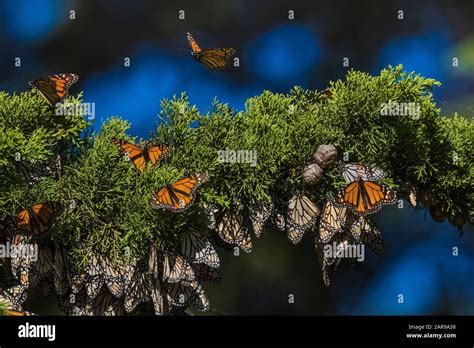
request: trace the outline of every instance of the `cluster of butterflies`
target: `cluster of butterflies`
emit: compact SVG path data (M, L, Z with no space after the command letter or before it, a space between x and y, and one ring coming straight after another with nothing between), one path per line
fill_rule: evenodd
M396 200L395 192L379 182L385 175L381 169L360 163L348 163L340 162L338 166L346 182L346 186L333 198L328 198L321 209L302 192L298 192L288 201L283 210L277 209L272 202L256 205L250 208L238 209L242 213L228 212L222 213L218 208L212 205L207 205L206 210L209 216L210 226L225 243L238 247L246 252L250 252L252 248L252 240L250 232L253 231L257 238L261 238L266 225L271 225L275 228L286 232L289 240L294 244L298 244L302 239L306 231L312 228L319 221L319 231L315 237L316 250L322 270L324 283L329 287L330 281L330 275L335 272L343 254L338 252L351 245L363 244L373 250L376 255L383 256L384 248L381 233L369 216L381 209L383 205L393 204ZM335 242L337 251L330 256L324 253L324 247Z
M140 305L152 305L156 314L163 314L167 305L166 313L184 314L184 310L189 306L195 305L201 310L208 310L209 303L202 287L202 282L207 281L217 282L221 279L218 270L220 263L218 255L206 233L190 226L183 232L180 249L160 254L155 241L151 245L147 264L133 258L117 266L106 255L92 254L88 259L87 265L79 271L69 261L69 252L65 247L58 245L50 246L45 243L41 244L37 259L33 259L30 254L10 259L11 273L19 284L0 292L0 300L7 308L7 315L32 315L21 308L31 290L35 290L40 296L48 296L54 290L58 299L59 308L65 313L71 315L120 315L131 313ZM8 241L17 247L26 247L30 241L43 237L61 208L53 203L47 202L32 206L17 215L16 224L8 229Z
M22 312L22 304L26 299L29 289L39 289L39 293L46 296L54 289L58 297L61 310L70 315L117 315L131 312L141 303L149 302L153 304L156 313L163 313L163 295L170 307L183 310L192 304L197 304L199 309L206 310L209 304L201 285L204 280L217 281L221 278L218 273L219 261L217 253L205 234L192 227L183 233L182 253L170 252L163 256L164 264L161 271L162 279L158 277L159 261L156 246L152 246L148 267L144 267L136 260L123 266L116 266L104 255L91 255L88 266L81 273L68 263L67 251L61 247L50 248L41 244L38 260L33 261L30 256L11 258L11 271L20 284L4 291L0 292L0 301L7 303L9 315L25 315L29 312ZM17 214L15 223L7 223L7 233L11 244L18 247L25 246L29 240L42 238L54 221L56 217L64 211L60 203L52 202L43 202L28 207ZM197 188L209 179L207 173L196 173L157 190L151 199L151 206L157 209L162 208L177 212L181 212L189 208L195 200ZM156 166L173 152L172 146L160 146L147 143L142 146L137 146L129 142L113 138L110 142L118 147L120 151L135 167L139 173L143 172L148 164ZM30 168L22 166L22 172L32 185L43 177L31 173Z

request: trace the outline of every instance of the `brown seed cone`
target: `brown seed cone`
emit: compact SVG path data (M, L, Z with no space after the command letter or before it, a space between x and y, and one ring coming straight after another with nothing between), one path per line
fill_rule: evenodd
M446 220L447 216L440 205L434 205L429 207L430 214L434 221L440 223Z
M323 169L317 164L311 164L306 166L303 170L303 179L306 184L313 185L317 183L321 178L323 174Z
M337 150L334 145L328 144L330 145L319 145L316 151L313 156L315 160L316 164L317 164L323 169L325 169L334 165L337 159Z
M460 214L455 214L457 215L451 216L448 219L451 224L456 227L462 227L467 221L465 217Z
M438 204L438 201L435 195L431 192L425 189L424 190L420 190L417 194L417 200L424 205L428 207L434 206Z

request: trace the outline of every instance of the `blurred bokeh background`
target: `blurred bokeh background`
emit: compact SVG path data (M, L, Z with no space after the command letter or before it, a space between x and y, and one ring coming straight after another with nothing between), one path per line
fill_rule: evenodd
M21 92L28 89L27 81L45 75L61 72L76 72L81 80L70 90L73 94L83 90L85 101L96 102L96 129L108 117L117 115L132 121L131 134L146 138L156 126L160 100L185 92L202 113L210 108L214 97L242 110L246 99L263 91L286 92L295 85L322 90L332 81L343 78L349 68L342 65L344 56L349 58L350 67L377 75L381 68L402 63L406 69L440 81L442 86L434 91L437 102L447 117L456 112L470 118L474 112L474 48L474 1L389 1L243 0L0 0L0 90ZM380 259L370 253L365 262L354 267L341 266L330 289L324 287L312 240L308 235L299 246L291 246L283 233L269 233L255 243L253 254L236 256L222 254L222 284L206 286L213 314L474 314L474 230L465 230L463 235L448 223L436 223L422 211L417 211L405 204L405 209L385 208L375 218L384 236L387 256ZM185 33L190 31L202 47L235 47L241 67L222 72L210 71L193 60L189 53ZM398 294L404 294L404 304L398 303ZM453 256L453 247L459 247L459 256ZM287 302L289 294L295 295L294 303ZM294 11L294 21L287 18L290 10ZM21 67L14 65L16 57L21 58ZM179 19L179 10L184 10L185 19ZM127 56L130 60L130 67L123 66ZM458 59L458 66L453 66L453 57ZM69 18L74 10L75 19Z

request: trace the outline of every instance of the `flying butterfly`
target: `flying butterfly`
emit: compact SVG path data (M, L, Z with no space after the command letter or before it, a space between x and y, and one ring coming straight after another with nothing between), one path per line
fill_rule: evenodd
M51 106L55 106L56 104L61 102L68 97L68 94L70 86L78 81L79 77L78 75L71 73L64 73L60 74L57 74L37 79L28 83L32 86L37 89L40 94Z
M145 143L144 146L140 147L121 139L112 138L111 143L117 146L120 150L127 160L131 161L139 172L143 172L147 163L151 163L153 167L154 166L158 165L161 161L165 159L170 155L173 150L173 147L168 145L154 145L148 142Z
M207 181L208 177L208 173L199 173L181 179L167 186L160 188L153 196L151 202L152 207L156 209L162 208L169 209L175 212L181 212L189 208L195 199L196 191L203 183Z
M301 240L306 230L314 224L319 216L320 210L309 198L301 193L296 193L290 200L288 204L288 211L286 220L287 234L290 241L294 244L298 244Z
M48 229L52 221L57 215L61 211L61 207L58 203L50 202L44 202L37 204L33 205L24 210L20 211L16 217L17 227L27 232L31 235L36 236L42 236Z
M187 38L192 51L191 50L191 55L199 62L204 65L208 68L214 70L221 70L226 68L229 66L233 56L235 55L236 51L234 48L219 48L201 49L190 33L187 33Z

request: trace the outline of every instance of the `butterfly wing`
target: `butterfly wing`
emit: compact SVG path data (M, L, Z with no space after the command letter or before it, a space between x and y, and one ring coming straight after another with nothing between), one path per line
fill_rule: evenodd
M169 283L175 283L183 281L190 282L195 280L195 275L193 270L191 266L184 256L173 253L169 253L164 257L163 280Z
M393 204L396 200L395 193L386 187L371 181L364 181L361 180L349 183L335 198L336 204L349 205L356 214L363 216L374 213L381 209L382 205Z
M221 70L226 68L231 64L232 59L236 52L236 50L232 48L213 48L207 49L202 51L196 55L196 59L202 64L208 68L212 70Z
M362 216L352 223L351 230L352 235L356 241L361 243L365 245L371 249L377 256L382 257L384 254L384 245L381 233L378 229L374 221L367 217L362 217Z
M296 194L289 202L288 206L287 223L287 234L290 241L294 244L298 244L301 240L305 231L315 223L320 213L319 209L307 196L300 194Z
M191 265L195 274L196 274L196 279L198 282L207 281L214 282L216 283L220 281L221 277L219 272L216 268L210 267L205 264L202 263L200 264Z
M182 247L182 253L191 263L198 264L204 264L214 268L218 268L220 264L218 254L205 234L192 227L191 227L183 234Z
M150 292L149 285L146 273L135 267L130 267L127 271L127 279L125 291L124 304L125 311L128 313L132 312L139 304L150 301Z
M217 231L220 238L225 242L232 245L236 245L249 254L252 248L252 241L250 235L247 230L241 215L229 213L227 212L221 216L217 225Z
M349 183L360 180L367 181L378 181L385 177L385 173L381 169L377 167L368 165L361 163L347 163L340 161L337 167L342 174L346 182Z
M325 204L322 211L321 216L319 227L319 240L323 243L328 243L332 239L334 235L347 227L350 222L352 218L352 214L347 206L339 206L335 204L332 200L328 200Z
M60 210L60 206L58 204L50 202L46 202L42 203L36 204L26 209L19 212L16 218L18 228L29 233L29 234L38 236L43 235L45 231L49 228L51 222Z
M157 165L163 160L169 156L173 149L171 146L161 145L153 145L148 147L147 148L147 153L148 159L153 166Z
M131 161L139 172L143 172L145 168L146 161L143 148L139 147L124 140L120 139L112 138L111 143L115 145L119 148L122 155L124 155L127 160Z
M250 218L253 230L258 239L263 235L265 225L273 213L273 205L270 201L270 203L265 203L258 205L252 210L250 214Z
M27 287L23 285L17 285L10 288L0 291L0 300L8 309L16 311L22 311L22 304L26 301L28 293L27 292Z
M187 39L190 46L192 50L192 52L196 54L197 53L201 52L202 50L192 36L188 31L187 35Z
M152 198L151 203L152 207L156 209L161 208L169 209L175 212L180 212L188 209L195 199L195 193L198 187L200 187L208 178L207 173L199 173L179 180L169 186L159 189Z
M57 74L35 80L29 83L30 85L38 90L39 92L51 106L55 105L59 102L61 102L68 97L68 92L71 85L78 81L79 77L78 75L70 73L66 73L62 74Z

